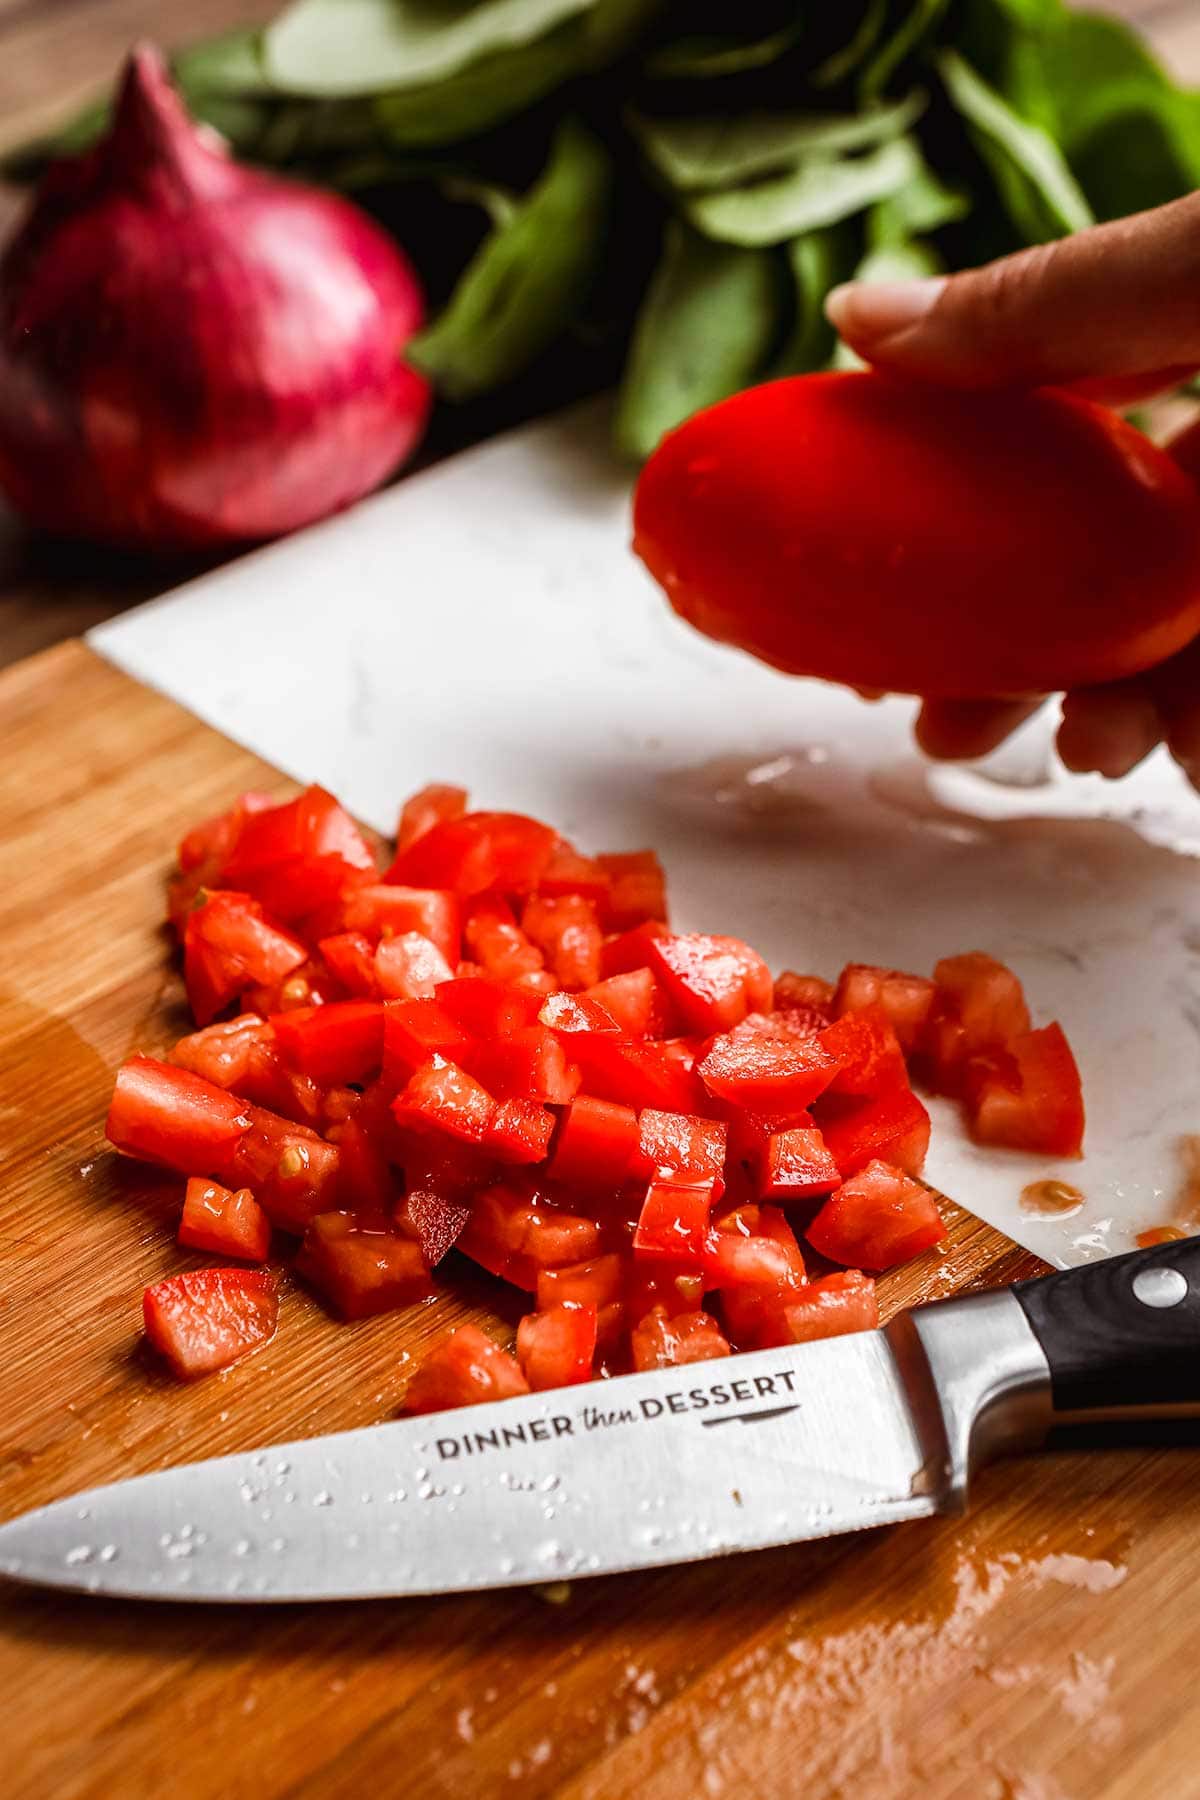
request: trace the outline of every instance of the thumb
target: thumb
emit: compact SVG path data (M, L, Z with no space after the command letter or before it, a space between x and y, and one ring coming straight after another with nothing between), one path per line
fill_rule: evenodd
M826 300L827 316L846 342L865 359L901 374L965 387L1073 382L1085 378L1130 378L1164 370L1187 371L1200 365L1200 197L1198 193L1162 207L1027 250L955 276L900 283L852 284L835 289Z

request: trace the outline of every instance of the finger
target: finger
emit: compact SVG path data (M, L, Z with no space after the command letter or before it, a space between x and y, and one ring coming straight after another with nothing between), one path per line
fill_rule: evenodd
M1126 775L1157 747L1163 735L1163 725L1153 696L1143 679L1138 678L1076 691L1064 696L1061 721L1057 737L1058 754L1067 768L1077 773L1096 772L1112 780Z
M918 282L855 284L834 290L827 302L828 317L852 348L870 361L906 374L967 387L1072 382L1086 378L1139 376L1179 366L1200 367L1200 193L1167 205L1006 257L977 270Z
M984 756L994 749L1040 708L1042 701L995 701L929 700L923 704L916 726L917 743L926 754L938 760L966 760Z
M1190 367L1182 365L1141 375L1098 377L1092 377L1070 383L1071 390L1085 398L1116 408L1132 406L1171 392L1191 377L1195 371Z
M1156 704L1169 750L1195 783L1200 773L1200 638L1166 662L1149 671L1143 679Z

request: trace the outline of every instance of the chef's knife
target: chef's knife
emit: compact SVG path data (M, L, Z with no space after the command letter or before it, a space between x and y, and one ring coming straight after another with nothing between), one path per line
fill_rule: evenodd
M1200 1419L1200 1240L1177 1242L992 1292L935 1303L899 1316L886 1329L627 1377L213 1459L91 1490L0 1526L0 1572L26 1582L130 1597L216 1601L294 1601L413 1595L534 1583L675 1563L961 1510L972 1468L1002 1452L1038 1447L1062 1426L1154 1428L1161 1420Z

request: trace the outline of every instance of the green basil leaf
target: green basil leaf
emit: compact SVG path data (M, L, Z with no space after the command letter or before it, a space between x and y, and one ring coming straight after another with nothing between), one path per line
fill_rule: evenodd
M1028 243L1042 242L1086 227L1095 221L1085 196L1054 140L1039 126L1027 123L956 52L945 50L937 60L951 102L966 122L971 138L992 175L999 198L1013 225Z
M181 51L172 58L173 73L188 97L203 94L230 94L245 98L271 98L275 92L267 78L262 59L262 34L256 30L234 30Z
M887 17L889 0L867 0L866 8L856 29L846 44L827 58L810 73L809 81L812 86L819 89L838 85L847 79L869 55L876 43Z
M408 355L451 400L463 399L499 385L530 363L577 315L591 286L603 250L609 211L612 166L602 144L576 122L568 119L559 127L545 172L504 224L493 230L461 277L446 308L409 346Z
M263 36L263 61L268 80L280 91L304 95L362 95L431 85L457 75L482 58L528 47L563 23L591 9L596 0L479 0L474 4L441 0L294 0Z
M845 223L803 234L785 247L794 287L793 325L789 338L771 365L770 378L810 372L828 366L837 337L825 315L823 302L831 289L852 276L859 262L861 234L856 224Z
M486 57L445 78L423 86L408 87L375 97L370 103L384 135L397 146L412 147L449 144L477 134L520 113L575 74L581 63L581 38L575 20L522 49Z
M929 234L964 218L971 209L971 197L965 188L947 185L922 158L908 181L873 207L868 214L868 240L875 249L907 243L911 239Z
M763 37L744 40L716 37L683 38L660 46L645 60L643 72L655 78L686 80L717 78L768 66L785 54L803 36L804 24L798 19ZM872 4L886 5L886 0L872 0Z
M829 156L873 146L904 135L925 108L926 96L916 91L899 102L851 115L789 113L651 120L636 117L632 122L648 159L669 184L679 191L732 187L773 171L786 169L820 153Z
M809 157L796 169L748 186L690 197L686 208L688 217L703 233L718 240L750 247L778 243L855 214L902 188L920 165L918 152L908 138L899 138L857 158Z
M663 255L650 283L635 326L620 389L614 428L616 445L623 454L639 461L650 454L664 434L695 412L742 389L761 372L779 327L782 308L780 272L772 252L732 248L703 238L677 219L668 223Z
M949 0L908 0L907 15L891 36L882 45L864 71L860 83L860 94L865 100L881 95L899 67L920 49L925 39L930 35L949 4Z

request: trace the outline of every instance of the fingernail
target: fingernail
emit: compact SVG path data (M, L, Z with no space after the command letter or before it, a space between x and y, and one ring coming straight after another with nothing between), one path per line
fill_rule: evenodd
M946 286L945 275L910 281L843 284L833 289L825 299L826 316L838 332L856 342L886 339L918 324L937 302Z

